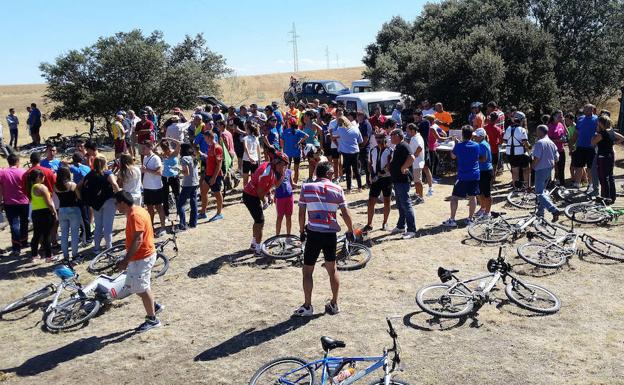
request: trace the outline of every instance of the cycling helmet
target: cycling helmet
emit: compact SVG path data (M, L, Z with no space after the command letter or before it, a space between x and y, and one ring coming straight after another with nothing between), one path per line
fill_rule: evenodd
M75 274L72 269L64 265L57 267L54 271L55 275L64 280L74 277Z

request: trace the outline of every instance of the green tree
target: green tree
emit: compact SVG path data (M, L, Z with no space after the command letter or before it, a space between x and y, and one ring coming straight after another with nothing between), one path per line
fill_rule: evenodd
M115 112L122 108L140 108L147 105L152 106L157 113L163 113L175 107L189 108L195 105L199 94L219 94L219 88L215 80L229 72L225 64L225 59L207 48L205 40L201 34L191 37L187 35L181 43L172 47L165 42L161 32L156 31L145 37L139 29L125 33L121 32L109 37L101 37L92 45L79 50L72 50L56 59L54 63L42 63L39 67L48 86L45 95L53 104L51 119L76 119L87 118L106 122L108 128Z

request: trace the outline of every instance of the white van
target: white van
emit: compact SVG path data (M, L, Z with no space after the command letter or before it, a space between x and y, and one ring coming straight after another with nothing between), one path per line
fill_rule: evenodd
M354 93L372 92L372 85L370 80L366 79L359 79L361 80L356 80L352 82L351 92Z
M383 115L390 117L397 103L403 101L401 93L388 91L375 91L373 92L360 93L341 95L336 97L336 101L344 103L345 109L348 111L361 111L365 112L370 116L375 106L379 106Z

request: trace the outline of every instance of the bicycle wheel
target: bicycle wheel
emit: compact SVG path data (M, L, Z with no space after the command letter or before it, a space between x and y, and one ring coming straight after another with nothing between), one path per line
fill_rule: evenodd
M391 385L410 385L410 384L404 381L393 379L391 379L389 383ZM379 379L379 380L371 382L369 385L383 385L385 384L384 379Z
M39 301L53 294L56 289L54 285L50 284L38 290L28 294L17 300L7 305L0 310L0 316L7 313L18 310L31 304Z
M101 305L98 299L92 298L75 297L64 301L45 315L45 324L48 329L54 331L68 329L83 323L95 316L99 310Z
M520 257L521 258L528 263L538 267L547 268L557 268L565 264L567 260L567 256L561 248L553 244L540 244L532 242L529 242L518 247L517 252Z
M118 260L124 255L125 251L125 245L119 245L110 248L103 251L98 254L91 260L87 269L90 273L94 274L98 274L104 271L112 269L115 265Z
M153 278L156 278L160 277L166 273L169 267L169 259L165 255L161 253L157 253L156 260L156 261L152 269Z
M336 263L337 269L343 271L356 270L364 267L369 262L372 257L372 253L370 249L364 245L355 243L349 243L348 248L343 243L342 248L339 244L336 257Z
M267 257L275 259L289 259L301 255L303 252L303 247L299 237L292 235L284 235L277 235L269 238L262 243L261 248L262 254Z
M619 261L624 261L624 247L618 244L607 241L603 241L589 236L586 236L584 240L585 244L589 250L603 257Z
M603 211L602 212L603 207L596 204L592 202L585 202L581 203L572 204L566 207L564 211L566 217L580 223L587 224L592 224L599 223L608 219L608 215Z
M561 308L561 303L557 296L547 289L535 284L523 283L513 279L512 282L508 283L505 288L505 292L510 301L522 308L532 311L545 314L552 314L557 312Z
M616 195L620 197L624 197L624 179L615 179L614 182L615 182L616 190Z
M509 224L497 218L487 221L479 221L475 222L468 227L468 232L471 237L479 241L486 243L495 243L504 241L513 234L513 229Z
M425 286L418 291L416 295L416 303L421 309L431 315L443 318L460 318L472 312L474 305L473 299L470 293L465 289L457 286L451 289L451 285L443 283L437 283Z
M283 357L272 361L259 368L250 380L249 385L273 385L286 384L309 385L315 384L315 374L313 368L306 366L307 362L297 357Z
M563 226L556 223L547 222L545 219L538 219L539 220L534 221L533 224L534 229L539 233L544 236L551 239L555 239L563 236L569 233L568 229Z
M515 207L523 209L534 209L537 205L537 197L534 192L524 191L513 191L508 194L506 198L509 204Z

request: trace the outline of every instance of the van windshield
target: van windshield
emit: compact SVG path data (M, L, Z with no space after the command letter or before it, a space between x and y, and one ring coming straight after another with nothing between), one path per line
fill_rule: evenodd
M400 100L398 99L396 100L391 100L374 102L368 103L368 110L372 116L374 114L374 110L377 106L381 108L381 114L384 115L391 115L396 105Z
M328 92L339 92L344 90L348 88L343 85L343 84L337 81L333 81L325 83L325 87Z

